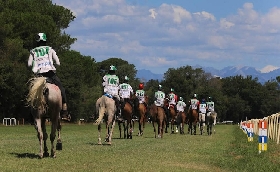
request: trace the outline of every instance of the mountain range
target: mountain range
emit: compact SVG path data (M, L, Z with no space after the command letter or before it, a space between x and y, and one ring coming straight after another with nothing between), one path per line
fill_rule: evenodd
M245 66L239 67L241 66L229 66L219 70L212 67L204 67L197 65L191 67L196 68L203 68L201 69L205 71L205 73L211 73L212 76L215 76L223 78L233 76L240 75L245 77L248 76L252 76L253 79L257 77L258 78L258 82L262 83L262 84L270 80L276 79L277 76L280 76L280 68L265 73L260 71L253 67ZM153 73L149 70L143 69L139 70L138 71L136 77L140 79L141 81L146 82L152 79L161 81L163 78L164 74L157 74Z

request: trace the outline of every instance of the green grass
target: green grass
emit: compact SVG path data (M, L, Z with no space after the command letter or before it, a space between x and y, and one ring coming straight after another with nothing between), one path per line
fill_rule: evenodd
M268 151L258 154L258 137L254 136L254 141L249 143L246 136L238 126L234 125L216 125L216 134L211 136L203 135L192 135L186 134L184 135L164 133L163 139L155 139L151 124L147 124L142 137L137 136L137 124L134 131L132 139L119 139L119 135L118 126L115 127L111 146L105 145L97 145L97 126L90 124L82 125L64 124L62 130L63 151L57 151L57 158L48 158L38 159L39 145L34 127L30 125L20 126L0 126L0 135L1 139L0 144L0 171L100 171L170 171L174 172L179 171L190 171L194 172L207 171L213 171L217 172L222 171L248 171L252 172L257 171L277 171L280 166L280 154L279 145L273 142L268 142ZM50 148L50 142L48 141L49 150ZM48 125L48 135L50 128Z

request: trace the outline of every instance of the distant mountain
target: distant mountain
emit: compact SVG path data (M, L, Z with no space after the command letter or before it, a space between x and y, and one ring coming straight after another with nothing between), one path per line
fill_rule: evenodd
M204 67L197 65L191 67L196 68L201 68L207 73L209 73L214 76L218 76L222 78L239 75L246 77L247 76L252 76L252 78L258 78L258 82L262 83L262 84L268 81L269 80L276 79L277 76L280 76L280 69L276 69L267 73L262 73L261 71L257 70L253 67L245 66L229 66L224 68L220 70L218 70L212 67ZM141 69L143 70L138 70L136 77L145 82L146 82L152 79L161 81L162 80L164 75L162 74L155 74L150 71L151 70Z
M155 80L159 80L159 81L163 80L163 78L164 74L155 74L150 71L151 70L142 69L140 70L138 70L136 76L136 77L140 79L140 81L145 82L146 82L152 79Z

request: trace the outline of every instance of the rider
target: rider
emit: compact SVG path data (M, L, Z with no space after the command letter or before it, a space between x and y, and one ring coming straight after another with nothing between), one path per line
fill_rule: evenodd
M128 84L129 78L126 76L125 75L124 82L125 83L120 84L119 87L119 95L121 99L121 109L123 109L125 105L126 102L128 102L131 106L133 109L133 105L131 101L130 100L130 99L133 94L133 90L130 84Z
M121 115L120 110L120 98L118 94L119 92L119 78L115 73L117 69L114 65L111 65L109 69L109 73L104 76L103 77L103 82L102 84L104 88L104 95L108 97L113 98L115 101L116 106L117 110L117 114L120 115Z
M147 103L145 101L145 91L143 90L144 88L144 84L142 83L139 84L139 88L140 89L136 90L135 94L139 101L139 103L143 103L146 109L147 109Z
M206 114L207 106L205 98L204 97L201 101L199 108L199 112L205 114Z
M199 113L199 105L200 103L198 99L197 98L197 94L194 94L192 98L189 102L189 106L190 104L189 109L196 109Z
M178 113L179 112L184 112L184 111L186 107L186 105L182 97L179 97L179 101L178 101L176 106L177 106Z
M168 95L169 105L168 110L169 108L169 107L173 105L175 109L176 112L177 110L176 111L176 106L178 99L177 101L177 96L174 92L174 90L175 89L171 88L170 93Z
M71 117L68 113L67 108L67 100L64 87L63 87L59 78L56 74L56 69L53 63L53 59L55 61L56 65L60 65L60 62L58 57L55 51L52 47L46 45L47 38L45 33L38 33L36 36L37 46L38 47L36 47L30 51L30 53L28 61L28 66L31 67L32 65L32 70L35 74L39 74L41 76L49 78L51 82L58 86L61 91L62 99L62 103L61 118L70 121Z
M212 97L208 97L208 101L206 102L207 106L207 115L209 112L213 112L214 110L214 103L212 99Z
M169 116L167 107L165 106L164 105L164 101L166 97L164 92L162 90L162 85L159 85L158 87L158 91L155 92L154 97L155 99L154 104L157 106L159 106L163 108L165 112L167 117ZM167 127L169 125L168 121L167 123Z

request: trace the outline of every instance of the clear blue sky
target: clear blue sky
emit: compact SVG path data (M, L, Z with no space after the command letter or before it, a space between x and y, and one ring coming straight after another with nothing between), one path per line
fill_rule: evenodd
M265 69L268 71L280 67L280 0L255 0L251 1L237 0L108 0L104 1L100 0L83 0L79 1L67 0L53 0L53 2L70 9L77 17L70 25L66 32L79 40L71 48L78 51L82 54L92 56L97 61L101 61L111 57L116 57L121 58L135 65L137 69L146 69L156 73L164 73L170 68L177 68L183 66L189 65L193 66L197 65L219 69L229 66L250 66L260 70Z

